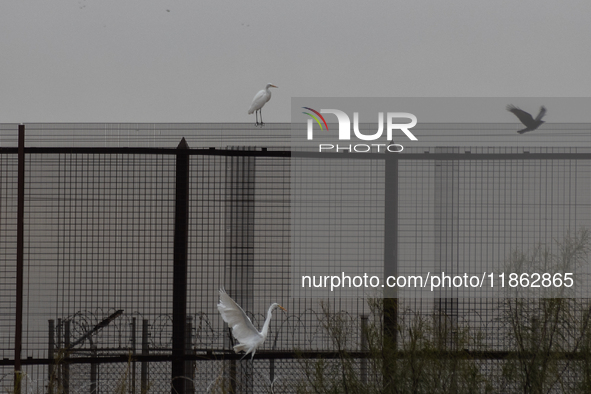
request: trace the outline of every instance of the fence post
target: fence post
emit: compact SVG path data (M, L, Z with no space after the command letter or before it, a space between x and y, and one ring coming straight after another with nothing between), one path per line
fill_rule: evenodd
M235 394L237 391L237 360L230 360L229 373L229 378L230 382L229 386L231 394Z
M362 355L360 368L361 380L362 385L366 386L367 382L367 361L366 354L368 350L367 339L368 331L367 333L368 319L368 315L361 315L361 349Z
M187 379L186 379L186 389L187 393L194 393L194 360L186 360L185 363L185 371ZM192 327L193 329L192 320L192 316L187 316L186 325L186 331L185 335L186 339L186 355L192 354Z
M18 126L18 152L17 197L17 232L16 269L16 300L15 323L14 367L14 394L21 394L21 361L22 339L23 294L24 256L24 198L25 176L25 159L24 154L25 132L25 126L22 124Z
M54 394L54 389L53 385L54 381L55 365L55 358L54 354L55 346L55 320L49 320L48 350L48 394Z
M398 239L398 177L399 163L394 154L386 154L385 167L384 213L385 217L384 228L384 279L397 275ZM384 291L383 308L383 323L384 330L383 334L384 346L391 352L385 352L383 362L383 372L384 387L394 384L391 380L393 375L393 362L395 355L389 353L397 350L398 312L398 296L395 288L390 288L386 287Z
M67 361L65 361L63 367L63 390L64 394L69 394L69 380L70 376L69 371L70 373L69 365ZM66 320L64 323L64 349L68 349L69 349L70 345L70 321ZM65 350L65 357L69 357L70 355L69 351Z
M132 366L132 371L131 376L132 374L132 380L131 384L132 388L132 393L135 394L136 392L136 363L135 359L136 351L136 318L132 316L131 327L131 342L133 359Z
M57 346L58 350L61 354L60 355L60 359L64 356L62 344L63 344L62 339L62 332L63 334L62 325L62 319L58 318L57 323L56 331L57 341ZM58 391L63 385L63 371L62 369L63 363L59 363L61 364L56 365L56 374L58 387Z
M275 366L274 359L270 359L269 362L269 379L272 385L275 379Z
M90 365L90 393L92 394L96 394L97 390L97 365L94 361ZM91 354L93 358L96 358L98 354L97 353L97 345L93 343L92 338L93 337L88 337L89 340L91 348Z
M148 320L144 319L142 322L142 356L149 356L149 342L148 335L149 337L148 324ZM148 362L142 359L141 366L141 393L146 393L148 388Z
M176 190L175 201L174 232L173 291L173 327L172 350L172 394L186 394L186 388L185 354L186 342L185 333L186 335L187 281L188 221L189 173L189 165L188 144L183 137L177 148L178 152L176 156Z

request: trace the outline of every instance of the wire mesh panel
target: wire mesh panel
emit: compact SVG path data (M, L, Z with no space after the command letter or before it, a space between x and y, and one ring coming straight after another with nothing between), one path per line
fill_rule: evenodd
M0 159L0 358L12 358L14 354L14 339L16 288L16 230L17 208L17 159L16 154L1 154Z
M167 156L39 154L30 156L27 165L29 172L26 197L27 233L26 256L28 263L26 294L27 338L23 351L27 354L46 348L47 319L68 319L79 313L96 313L98 322L116 310L153 318L168 311L171 304L171 252L174 173L174 158Z
M186 138L189 143L188 261L185 378L194 392L219 392L226 387L241 393L294 392L299 383L310 389L314 384L313 357L327 355L326 369L336 371L346 361L338 355L355 352L350 370L368 383L383 384L375 359L367 356L375 347L369 332L382 341L384 304L374 298L373 287L357 298L294 297L293 284L302 285L298 275L350 271L351 275L374 274L383 282L385 244L396 241L396 276L412 276L421 271L459 273L466 267L485 272L512 264L518 251L530 257L543 245L550 254L559 255L566 237L591 226L590 158L568 158L578 150L561 149L469 148L450 147L409 150L397 157L397 240L385 238L387 194L384 158L378 154L359 158L307 156L302 151L278 152L286 135L275 135L275 147L216 149L241 131L237 125L219 125ZM173 284L176 153L167 142L178 135L161 134L162 130L190 131L189 125L153 130L151 144L164 143L167 149L87 148L28 149L26 153L24 330L22 354L29 392L40 392L54 382L72 392L171 391L174 289ZM519 348L515 333L526 327L528 343L546 343L539 311L560 311L570 323L559 326L564 341L559 351L581 351L589 307L584 298L557 304L543 300L511 301L489 288L477 297L463 297L457 288L429 290L429 296L401 298L398 305L396 347L404 355L415 341L418 326L423 327L422 346L471 355L470 363L460 365L447 356L433 361L429 368L450 371L461 367L496 381L496 391L515 389L502 366L513 362L498 355ZM14 349L16 194L16 152L0 150L0 359L0 388L11 386ZM236 360L232 347L236 343L216 308L222 286L242 307L259 331L273 302L283 305L288 311L275 310L266 340L252 362ZM568 370L560 382L570 389L577 385L586 365L584 360L554 359L551 366ZM85 138L96 144L98 125L87 125ZM33 125L41 144L51 125ZM125 128L103 124L101 139ZM327 226L305 227L308 219L322 219ZM129 127L129 141L140 144L141 138ZM532 159L525 155L539 153L563 156ZM586 280L584 267L573 266L581 281ZM292 266L295 254L309 265ZM314 254L321 254L324 266L311 262ZM261 140L272 134L269 128L256 137ZM298 358L296 352L317 352ZM67 138L75 127L63 128ZM218 140L213 130L225 132Z
M87 154L56 153L28 155L26 161L27 175L25 201L26 220L25 265L23 358L43 359L48 357L48 320L54 320L55 356L63 357L60 351L85 336L116 311L121 310L125 312L123 317L110 322L66 354L72 357L98 357L135 351L137 330L130 322L132 316L149 319L157 326L158 319L169 314L172 301L172 249L174 198L174 157L165 155ZM0 291L10 292L1 298L3 317L14 309L14 262L14 230L1 237L3 258L8 259L0 266L5 274L0 277L3 284ZM7 174L1 178L3 194L1 206L7 210L1 221L2 230L9 230L15 213L16 198L12 195L11 186L15 177L8 172L13 166L10 155L2 155L3 169ZM0 332L2 348L6 358L13 358L13 319L3 319L5 326ZM68 374L73 385L77 379L88 383L90 370L72 368ZM104 375L106 368L96 370L95 383L113 377ZM47 373L34 379L44 383L51 377Z

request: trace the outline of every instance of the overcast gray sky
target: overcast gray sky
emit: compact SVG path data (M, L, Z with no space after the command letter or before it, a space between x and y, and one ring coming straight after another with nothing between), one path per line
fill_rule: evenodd
M223 1L89 0L3 1L0 16L0 122L251 122L255 116L246 114L254 94L268 82L279 85L263 112L265 122L289 122L291 97L475 96L480 97L513 96L587 97L591 91L591 53L589 49L591 4L590 0L464 1L289 1L267 0L233 2ZM513 115L503 110L501 122L516 122Z

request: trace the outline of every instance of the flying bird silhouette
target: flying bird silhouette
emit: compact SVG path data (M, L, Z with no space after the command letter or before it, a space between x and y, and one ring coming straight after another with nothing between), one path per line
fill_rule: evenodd
M220 298L217 307L223 319L232 329L233 336L238 340L239 344L233 347L236 354L243 350L245 354L242 358L251 353L251 362L258 347L262 345L267 336L272 313L277 308L287 310L277 303L273 303L268 310L266 319L261 332L256 329L242 308L228 295L223 287L219 291Z
M270 100L271 96L271 91L268 89L271 87L277 88L278 87L270 83L269 82L266 86L266 88L258 92L253 99L250 109L248 110L248 114L255 112L255 126L259 126L258 118L257 115L257 111L260 115L261 119L260 126L262 127L264 124L262 118L262 113L261 108Z
M508 105L506 108L508 111L513 113L526 127L526 128L516 131L521 134L537 129L541 124L546 123L540 119L546 114L546 108L543 106L541 106L540 111L535 119L528 113L512 105Z

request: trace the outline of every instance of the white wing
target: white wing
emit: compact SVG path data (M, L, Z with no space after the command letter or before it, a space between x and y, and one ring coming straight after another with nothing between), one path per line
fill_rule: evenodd
M268 101L270 97L267 97L267 91L264 89L257 93L253 99L251 106L247 114L251 114L264 106L264 104Z
M241 343L246 343L251 344L253 340L256 341L263 338L253 325L251 321L240 306L225 292L224 288L219 289L220 300L217 306L220 313L223 319L232 329L233 336Z

